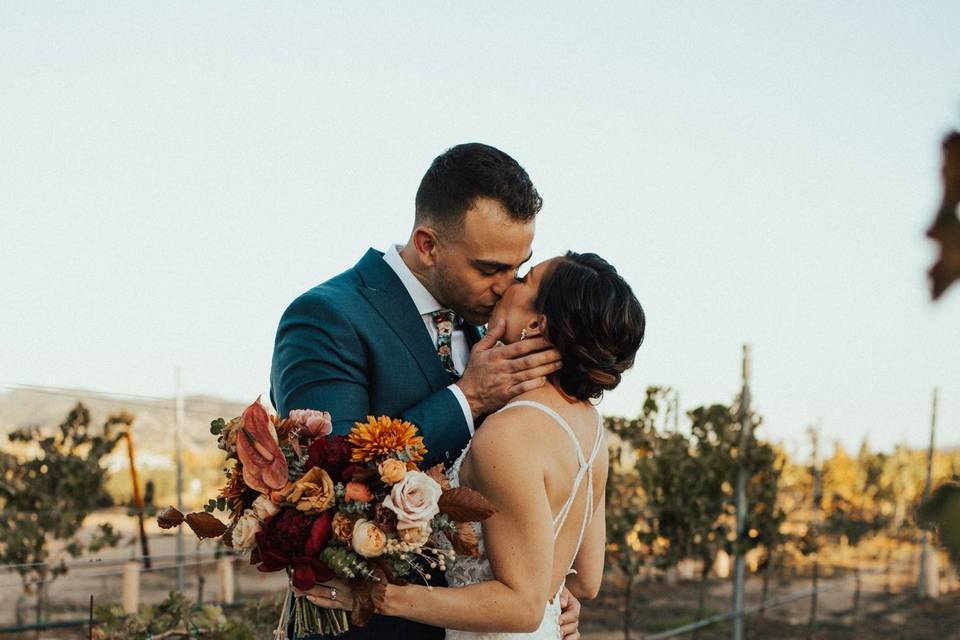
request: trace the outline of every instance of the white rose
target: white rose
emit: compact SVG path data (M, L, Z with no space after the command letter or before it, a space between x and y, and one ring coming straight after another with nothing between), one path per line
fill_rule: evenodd
M231 536L232 540L233 548L240 551L246 551L252 549L255 543L255 536L261 529L260 521L253 510L247 508L235 525Z
M268 518L277 514L280 509L279 505L275 504L266 495L260 495L253 503L251 507L257 518L262 522Z
M397 515L398 521L398 529L408 525L418 525L422 523L429 523L433 517L439 513L438 501L442 493L442 488L437 482L423 472L417 471L408 471L400 482L395 484L383 504Z

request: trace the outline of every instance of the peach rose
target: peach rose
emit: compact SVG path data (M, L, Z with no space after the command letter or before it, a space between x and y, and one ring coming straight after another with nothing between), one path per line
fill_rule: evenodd
M332 422L330 414L327 412L312 410L292 410L289 414L288 419L295 424L301 427L304 433L314 438L329 435L332 431Z
M402 480L393 486L391 492L385 499L383 504L397 515L398 523L398 529L407 526L430 522L433 517L439 513L438 501L442 492L441 486L426 474L419 471L407 471Z
M397 534L400 540L418 547L423 545L429 540L432 530L429 522L422 522L402 527L398 526Z
M401 481L406 473L407 469L407 464L394 458L390 458L382 462L378 466L378 470L381 480L386 484L394 484Z
M251 509L255 514L258 519L262 522L268 518L277 514L281 508L265 495L260 495L252 504Z
M260 531L261 527L260 521L253 510L247 508L234 526L231 536L232 544L233 548L239 551L246 551L252 549L255 543L255 535Z
M373 523L364 519L359 519L354 526L351 541L353 549L360 555L367 558L377 557L383 554L386 546L387 535Z
M352 517L339 511L333 516L332 525L334 536L342 542L350 542L352 539L354 527L358 519L357 517Z
M328 509L335 503L335 491L333 481L324 469L318 467L314 467L301 478L293 483L293 489L287 497L288 502L295 504L298 510L309 513L318 513Z
M359 482L350 482L345 486L344 493L344 500L347 502L357 502L368 503L372 501L374 496L367 485Z

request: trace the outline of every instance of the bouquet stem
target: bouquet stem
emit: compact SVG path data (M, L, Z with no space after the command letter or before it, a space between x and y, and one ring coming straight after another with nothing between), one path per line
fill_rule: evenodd
M293 609L294 630L297 637L315 634L338 636L344 634L349 628L349 621L346 610L333 610L319 607L303 597L295 597Z

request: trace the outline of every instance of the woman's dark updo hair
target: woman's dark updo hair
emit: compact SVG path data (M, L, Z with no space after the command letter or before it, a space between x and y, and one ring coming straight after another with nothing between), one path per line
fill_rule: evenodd
M603 391L614 389L620 382L623 373L633 366L636 353L643 341L645 329L645 314L631 288L610 264L596 254L568 252L554 263L541 282L533 309L547 318L546 337L562 355L563 368L554 375L554 382L568 395L582 401L602 396Z

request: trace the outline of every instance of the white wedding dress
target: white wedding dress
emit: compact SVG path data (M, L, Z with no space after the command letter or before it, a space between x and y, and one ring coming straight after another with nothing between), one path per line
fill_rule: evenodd
M574 443L579 463L579 469L575 477L570 495L563 506L554 518L554 540L558 537L572 506L582 481L587 478L587 491L586 507L576 548L578 552L593 511L592 465L603 440L603 426L602 417L598 422L597 433L590 456L586 457L571 427L559 414L543 404L529 401L516 401L504 407L501 411L514 407L524 406L540 410L551 416L564 430ZM513 633L475 632L446 629L446 640L562 640L559 623L561 612L559 594L563 587L562 583L556 594L546 603L543 618L538 629L531 633ZM456 559L445 573L449 587L461 587L496 579L486 554L481 524L473 523L479 543L479 557L462 556ZM470 448L469 443L460 456L446 473L452 487L459 487L459 474L462 463ZM577 553L573 555L566 575L573 573L572 565Z

